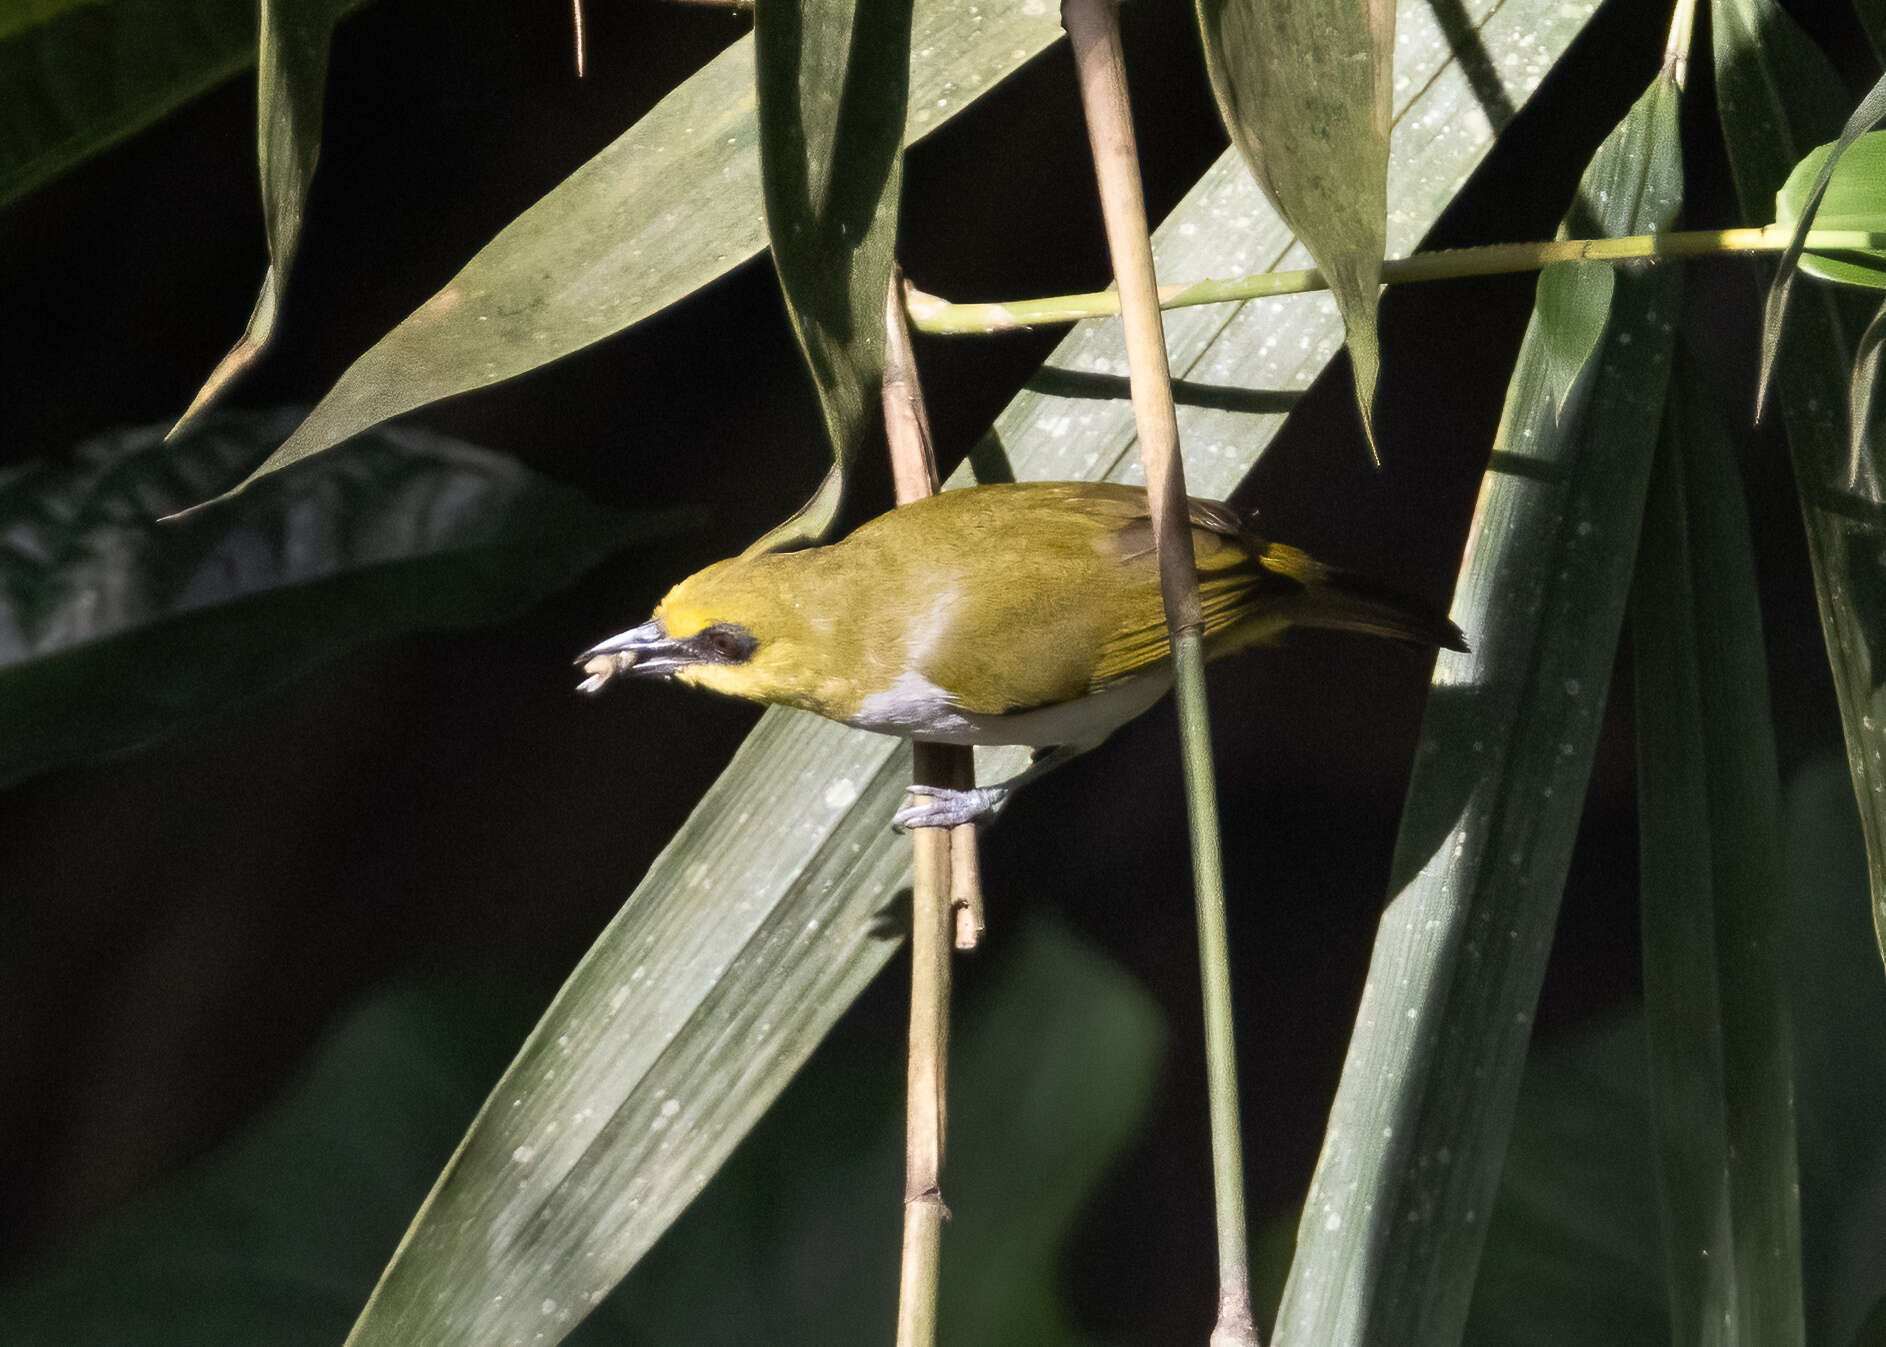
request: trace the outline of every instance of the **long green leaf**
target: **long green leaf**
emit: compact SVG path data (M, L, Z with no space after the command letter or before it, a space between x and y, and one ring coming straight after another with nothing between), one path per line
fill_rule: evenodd
M1452 613L1474 651L1440 655L1370 973L1304 1216L1275 1338L1282 1346L1457 1342L1467 1309L1611 672L1680 299L1680 277L1668 269L1622 271L1605 283L1588 264L1562 264L1543 275L1475 516ZM1627 235L1669 228L1681 202L1677 85L1667 68L1595 155L1567 224L1581 234ZM1568 389L1566 352L1553 333L1591 333Z
M807 507L759 543L759 548L815 541L827 534L838 510L845 476L869 428L882 380L884 303L894 264L910 66L911 0L758 0L754 33L763 196L771 251L794 330L812 372L834 458L831 474Z
M1718 419L1719 391L1702 361L1689 358L1671 388L1650 493L1632 608L1636 665L1645 998L1674 1344L1749 1342L1786 1347L1804 1340L1790 1017L1785 985L1792 899L1782 840L1780 792L1749 526L1732 442Z
M495 620L569 581L620 546L678 529L679 515L631 517L600 507L496 454L423 432L385 432L356 441L329 461L271 483L269 489L165 527L151 517L201 498L206 487L280 440L299 417L289 412L213 416L198 432L167 445L158 426L108 435L78 448L73 466L32 465L0 475L0 742L0 783L150 742L269 691L345 651L387 635Z
M1371 407L1380 364L1376 309L1387 236L1387 179L1395 49L1395 6L1392 0L1195 0L1214 97L1231 138L1285 221L1304 242L1327 279L1344 319L1360 411L1372 454L1378 457Z
M355 1333L356 1344L458 1342L469 1327L498 1320L554 1343L566 1326L533 1313L546 1299L577 1314L649 1245L712 1172L854 996L894 952L879 915L908 876L907 845L885 829L909 778L908 752L889 741L789 711L770 711L547 1011L420 1213ZM1289 392L1306 388L1340 345L1340 320L1321 296L1277 306L1250 304L1230 315L1190 312L1167 327L1175 372L1241 389L1239 397L1180 407L1192 490L1228 494L1280 427ZM992 475L1129 479L1137 466L1119 323L1081 323L1058 348L1036 385L1005 412L975 458ZM1390 195L1401 246L1410 247L1469 176L1492 140L1484 71L1463 72L1425 0L1407 0L1400 17L1411 95L1400 109ZM1158 262L1169 275L1237 274L1301 257L1236 155L1223 156L1159 230ZM1487 3L1480 35L1507 112L1525 100L1595 7L1553 0ZM985 780L1016 769L1023 754L1005 749L981 759ZM1215 222L1243 216L1254 227L1225 232Z
M620 332L756 256L765 245L755 99L755 48L744 37L674 90L627 132L507 226L442 289L353 364L284 445L242 484L338 443L359 430L437 400L516 377ZM940 127L1061 35L1054 7L1042 4L964 8L941 0L920 0L913 17L908 139L915 140Z
M255 306L241 338L217 365L171 434L179 434L208 409L227 387L258 359L271 338L298 243L306 198L319 155L324 93L331 29L335 17L331 0L260 0L258 44L258 147L265 229L270 259Z
M1882 956L1886 956L1886 687L1886 478L1874 444L1857 453L1845 416L1854 339L1837 293L1815 286L1793 314L1790 338L1778 358L1777 375L1816 584L1816 591L1867 847L1873 894L1872 919ZM1781 184L1810 147L1830 139L1843 120L1837 75L1826 59L1770 0L1715 0L1712 13L1721 120L1744 219L1763 220Z

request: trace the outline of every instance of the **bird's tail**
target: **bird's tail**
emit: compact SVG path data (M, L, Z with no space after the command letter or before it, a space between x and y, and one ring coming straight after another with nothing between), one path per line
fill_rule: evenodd
M1271 543L1260 560L1265 568L1299 581L1303 587L1297 598L1284 604L1289 625L1357 632L1417 645L1465 652L1469 648L1459 628L1434 606L1363 575L1322 565L1295 549Z

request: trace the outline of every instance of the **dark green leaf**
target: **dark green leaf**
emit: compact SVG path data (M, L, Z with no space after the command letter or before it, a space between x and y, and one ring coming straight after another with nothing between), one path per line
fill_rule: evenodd
M1836 168L1861 135L1886 117L1886 75L1882 77L1854 111L1837 140L1819 158L1805 192L1790 178L1777 193L1777 218L1790 217L1795 231L1782 255L1777 276L1769 292L1764 309L1761 368L1759 373L1758 412L1774 371L1797 262L1801 257L1807 232L1814 225ZM1879 164L1868 162L1850 181L1855 184L1849 194L1862 199L1876 195L1871 185L1878 177ZM1867 268L1836 263L1833 279L1844 279L1856 273L1870 275L1862 284L1878 289L1879 281Z
M1752 547L1735 450L1716 411L1724 402L1704 361L1691 358L1672 382L1650 493L1632 608L1636 658L1645 999L1673 1341L1679 1347L1732 1340L1786 1347L1803 1341L1792 1052L1785 978L1793 901L1783 849L1780 794Z
M257 49L257 0L90 0L27 6L24 15L0 14L0 206L21 197L49 179L156 120L254 62ZM308 22L324 29L360 0L301 0Z
M1516 1104L1511 1137L1463 1342L1469 1347L1592 1347L1669 1347L1672 1341L1663 1296L1643 1027L1635 1015L1587 1027L1531 1055Z
M292 412L217 415L198 432L166 446L159 426L113 434L81 446L69 467L29 466L0 475L0 716L0 782L149 742L270 690L344 651L386 635L489 621L515 611L580 574L613 549L679 528L677 516L633 518L608 511L489 452L420 431L385 432L354 442L327 464L282 479L253 498L200 512L175 525L156 524L154 515L202 497L212 484L269 449L298 419Z
M834 476L805 509L760 545L790 545L820 540L836 517L844 477L868 429L882 382L884 310L895 250L902 177L911 30L911 0L756 0L754 32L762 187L771 252L796 336L810 366L834 455Z
M621 137L512 222L442 289L351 366L287 442L241 485L337 443L360 430L434 401L516 377L622 331L757 255L765 244L756 116L754 42L744 37L674 90ZM942 0L920 0L912 19L913 45L923 57L911 67L909 140L939 128L1060 35L1056 10L1046 3L965 8Z
M1776 362L1778 379L1815 578L1816 590L1867 846L1872 881L1874 930L1882 955L1886 955L1886 688L1886 479L1872 444L1859 453L1844 415L1853 342L1836 292L1816 286L1796 316L1793 337ZM1744 219L1764 218L1780 186L1808 148L1826 140L1839 119L1837 73L1770 0L1716 0L1712 11L1723 128Z
M1196 0L1208 71L1222 120L1258 181L1326 277L1344 320L1359 404L1372 455L1379 461L1371 411L1380 358L1376 316L1381 264L1387 243L1387 184L1396 18L1394 0Z
M270 340L298 243L305 202L320 151L323 98L333 11L332 0L260 0L258 79L258 153L269 260L256 305L242 337L217 366L171 433L183 433L260 355Z
M529 1014L502 988L433 985L378 993L337 1024L301 1075L255 1123L189 1169L106 1218L0 1292L8 1347L87 1343L142 1347L253 1343L331 1347L341 1339L384 1258ZM1061 928L1038 922L1011 934L992 985L965 999L952 1062L953 1141L946 1191L954 1206L943 1329L945 1342L1044 1347L1076 1340L1055 1292L1058 1259L1085 1198L1133 1135L1148 1104L1163 1037L1154 1005L1117 966ZM659 1248L577 1336L576 1341L761 1341L776 1347L872 1341L893 1318L902 1151L902 1041L894 1036L845 1055L821 1054ZM725 1294L732 1251L738 1251L739 1295Z
M529 1013L509 991L487 987L470 994L404 987L376 994L343 1017L317 1046L308 1066L250 1126L180 1173L95 1223L68 1246L23 1271L0 1294L0 1315L10 1347L60 1347L109 1342L120 1347L195 1347L265 1343L275 1347L335 1347L404 1220L479 1100L480 1091Z
M1582 350L1567 334L1594 329L1585 306L1597 291L1542 278L1479 502L1452 613L1474 650L1440 654L1367 986L1299 1234L1298 1251L1276 1329L1277 1344L1456 1343L1462 1330L1499 1172L1539 988L1610 680L1680 301L1680 278L1667 268L1619 270L1604 325ZM1670 228L1681 203L1677 84L1666 70L1596 153L1567 222L1573 230L1625 236Z

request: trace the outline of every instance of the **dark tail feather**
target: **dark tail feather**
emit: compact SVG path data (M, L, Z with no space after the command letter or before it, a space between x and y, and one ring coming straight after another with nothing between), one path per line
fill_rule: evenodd
M1438 610L1427 603L1369 579L1347 572L1331 571L1318 583L1309 584L1292 616L1296 625L1348 631L1383 637L1420 646L1434 646L1459 652L1470 649L1459 628Z

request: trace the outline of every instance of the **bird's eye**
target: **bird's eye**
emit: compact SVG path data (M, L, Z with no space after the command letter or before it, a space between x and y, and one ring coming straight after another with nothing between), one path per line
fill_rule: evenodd
M711 628L705 635L705 643L710 651L718 658L729 661L742 661L751 654L754 643L752 638L739 628L724 625Z

